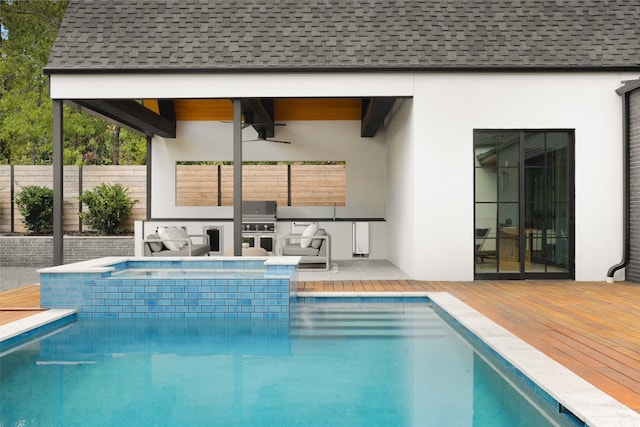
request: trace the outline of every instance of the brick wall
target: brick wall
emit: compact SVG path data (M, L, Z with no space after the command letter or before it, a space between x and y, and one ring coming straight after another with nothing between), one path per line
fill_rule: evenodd
M625 272L625 278L636 283L640 283L640 90L635 90L629 94L630 105L629 108L629 126L630 148L629 152L630 170L630 195L630 257Z
M0 236L0 266L23 266L44 267L53 265L53 238L48 236L35 236L31 237L19 236ZM68 237L64 238L64 264L109 256L134 256L134 237L130 236L120 237Z

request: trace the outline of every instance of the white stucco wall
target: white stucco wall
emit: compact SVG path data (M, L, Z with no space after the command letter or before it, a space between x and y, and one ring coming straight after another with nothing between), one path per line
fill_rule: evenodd
M620 260L622 240L622 130L621 101L614 91L629 76L613 73L488 74L422 74L416 76L413 106L414 152L414 184L417 189L414 207L415 220L431 226L420 233L423 241L428 242L421 251L421 260L415 259L414 277L435 280L471 280L473 276L473 247L471 243L474 228L473 217L473 129L575 129L576 158L575 183L576 280L604 280L608 268Z
M347 175L347 206L337 206L335 214L339 218L384 218L387 192L386 155L383 132L372 138L360 138L360 121L296 121L277 127L275 139L288 141L292 144L257 141L243 143L243 161L300 161L323 160L346 161ZM176 139L155 137L152 143L152 217L157 218L233 218L233 207L198 207L176 206L175 201L175 166L177 161L233 161L232 124L219 122L199 121L195 122L178 122ZM278 206L278 218L333 218L334 207L296 207ZM255 138L256 134L250 127L243 131L246 141Z
M410 276L415 278L416 260L416 254L421 253L422 232L417 232L421 226L415 221L414 202L417 195L413 192L420 191L415 186L414 176L415 172L414 168L420 165L414 161L414 145L408 142L413 140L412 109L413 99L406 99L396 104L395 108L388 117L388 121L385 131L387 139L388 188L390 189L387 199L387 231L389 244L388 251L388 259Z
M229 98L256 97L274 98L281 97L339 97L412 96L414 87L414 75L410 73L379 72L361 73L233 73L194 74L164 73L159 74L125 73L112 75L74 73L54 75L50 76L50 93L52 99L151 99L162 98L166 99Z
M576 280L604 280L608 268L620 260L622 240L622 133L621 101L614 91L624 81L638 77L632 73L560 73L444 73L246 74L178 75L169 74L104 76L75 74L51 76L51 96L60 99L89 98L128 98L319 97L358 97L389 96L412 97L411 101L403 101L386 128L373 142L345 135L360 135L355 122L336 122L326 126L320 123L297 123L277 130L277 138L298 141L290 147L274 145L245 148L245 160L267 155L275 159L303 160L331 156L348 162L348 205L340 214L344 216L387 217L388 257L414 278L422 280L473 280L474 195L473 190L473 129L575 129L576 164L575 181ZM231 211L218 210L215 214L206 208L176 208L172 202L172 180L174 160L204 160L204 155L230 155L231 145L212 143L212 135L225 124L192 122L186 127L179 123L179 134L175 141L154 140L153 216L160 217L167 215L206 217L231 217ZM304 210L311 216L327 217L326 212ZM296 216L302 213L292 209L287 215ZM186 140L195 141L193 146L187 146Z

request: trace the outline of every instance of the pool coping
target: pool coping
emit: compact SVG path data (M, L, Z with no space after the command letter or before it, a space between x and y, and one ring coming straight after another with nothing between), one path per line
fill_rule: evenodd
M22 343L30 340L41 333L44 333L47 327L51 327L58 322L64 322L66 318L70 324L74 320L78 312L74 309L48 309L22 319L16 320L7 324L0 326L0 355L6 351L11 351Z
M242 261L248 261L263 260L265 265L297 265L302 257L289 256L285 257L281 256L273 256L269 257L261 256L246 256L241 257L219 256L193 257L161 257L157 258L141 257L126 257L118 256L116 257L107 257L99 258L68 264L64 264L56 266L43 268L36 271L39 273L98 273L112 271L116 269L110 265L117 263L131 261L181 261L197 262L228 261L234 259Z
M447 314L499 356L504 359L541 389L590 427L631 427L640 426L640 414L618 401L545 354L538 350L454 296L446 292L319 292L306 291L295 294L299 298L362 298L363 303L372 298L392 299L399 297L425 298Z

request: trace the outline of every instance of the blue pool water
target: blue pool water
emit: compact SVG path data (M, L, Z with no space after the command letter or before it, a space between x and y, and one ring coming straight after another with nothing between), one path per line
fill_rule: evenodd
M252 279L265 277L266 273L266 269L247 269L232 271L221 269L192 268L188 269L173 268L161 269L156 268L152 269L137 269L130 269L120 270L110 274L113 279L165 279L225 279L248 278Z
M125 425L184 426L463 426L484 427L554 425L506 382L484 359L426 304L297 304L289 319L82 319L45 338L33 341L0 358L0 426L121 426Z

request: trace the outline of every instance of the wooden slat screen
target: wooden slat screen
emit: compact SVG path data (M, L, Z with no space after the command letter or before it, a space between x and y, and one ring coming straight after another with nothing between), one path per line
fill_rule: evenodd
M291 206L346 206L346 165L291 165Z
M182 165L178 164L176 167L176 206L217 206L218 182L218 165Z
M218 191L220 191L221 206L233 206L233 165L177 165L176 200L178 206L218 206ZM291 206L346 206L346 168L345 164L333 165L318 165L292 164L291 169ZM243 165L243 200L274 200L281 206L288 206L288 167L285 163L274 165ZM217 184L218 167L220 170L220 188Z

